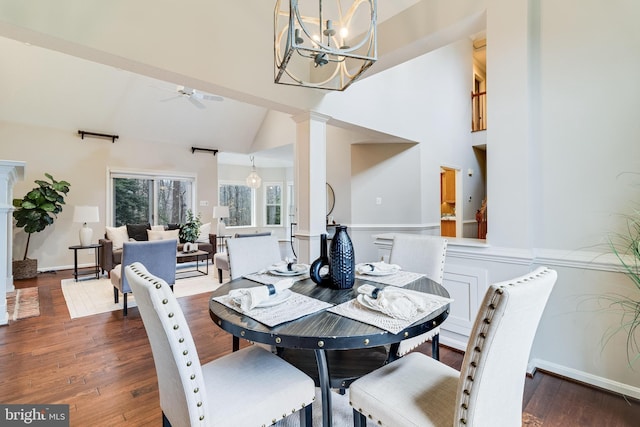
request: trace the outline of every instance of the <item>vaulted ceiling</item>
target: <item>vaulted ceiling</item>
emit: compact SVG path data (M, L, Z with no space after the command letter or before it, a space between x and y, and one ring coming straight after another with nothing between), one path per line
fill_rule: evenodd
M131 33L131 47L122 47L123 51L135 50L135 37L143 38L144 16L132 20L136 9L128 10L130 2L114 1L110 7L101 2L66 0L54 6L46 1L40 0L24 5L11 7L0 1L0 53L4 59L0 68L0 120L75 132L81 130L119 134L136 140L216 148L231 153L252 153L254 139L269 111L291 115L325 94L321 91L293 87L285 93L289 98L273 94L273 89L239 91L233 75L220 77L213 85L194 76L181 75L179 67L162 69L163 57L154 64L136 64L118 57L112 52L100 52L101 37L107 37L118 28ZM238 33L252 32L248 39L259 41L249 49L231 34L224 35L224 45L230 45L230 51L204 51L188 41L190 37L202 37L202 21L196 8L203 3L194 0L180 3L186 12L178 17L170 9L178 6L166 1L155 2L154 7L168 10L150 12L155 28L179 34L183 39L166 41L167 60L184 57L195 63L201 57L203 62L219 54L213 74L225 71L234 74L234 61L243 65L253 54L256 79L273 86L272 32L273 2L256 0L245 6L206 5L210 13L219 12L215 19L208 18L209 25L229 25L225 20L239 19ZM376 73L446 43L446 38L434 37L433 23L409 18L427 6L428 0L382 0L378 2L379 24L379 61L369 72ZM195 87L200 94L222 95L222 100L208 100L178 93L181 85ZM281 146L272 153L264 153L265 157L287 157L292 151ZM100 14L111 14L112 21L121 23L118 27L107 27L100 18ZM394 19L405 21L403 34L397 34ZM83 22L91 12L96 14L95 22ZM249 87L254 82L245 75L244 80ZM74 22L73 29L59 21ZM154 34L160 44L164 40L161 34ZM405 27L408 19L416 28ZM86 45L78 44L81 39L87 39ZM190 21L194 28L185 24L184 20Z

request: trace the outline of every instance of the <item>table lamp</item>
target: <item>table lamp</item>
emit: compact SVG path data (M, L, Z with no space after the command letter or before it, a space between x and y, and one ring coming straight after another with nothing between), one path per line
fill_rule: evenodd
M218 219L217 230L217 235L220 237L224 236L226 232L226 226L222 218L226 218L230 216L230 214L228 206L215 206L213 212L213 217Z
M91 245L92 235L93 234L92 229L87 226L87 223L92 222L99 222L99 212L97 206L75 206L74 211L73 221L83 223L83 226L79 229L80 246L87 246Z

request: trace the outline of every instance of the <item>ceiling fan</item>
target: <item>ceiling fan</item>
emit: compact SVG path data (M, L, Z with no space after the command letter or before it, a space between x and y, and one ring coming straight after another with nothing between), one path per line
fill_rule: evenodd
M216 95L207 94L203 92L196 91L195 89L184 86L178 85L176 88L177 96L163 100L161 102L165 102L180 98L186 97L193 105L200 109L206 108L205 104L200 101L223 101L224 98Z

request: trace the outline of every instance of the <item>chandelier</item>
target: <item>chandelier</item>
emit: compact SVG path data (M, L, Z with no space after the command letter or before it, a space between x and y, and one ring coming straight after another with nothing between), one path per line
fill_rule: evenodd
M343 91L377 60L377 0L315 0L277 0L274 15L274 45L275 83L313 88ZM344 9L343 3L350 7Z
M246 181L246 185L252 189L256 189L260 187L261 185L262 178L258 175L255 167L254 156L250 156L250 159L252 163L252 169L251 173L247 176Z

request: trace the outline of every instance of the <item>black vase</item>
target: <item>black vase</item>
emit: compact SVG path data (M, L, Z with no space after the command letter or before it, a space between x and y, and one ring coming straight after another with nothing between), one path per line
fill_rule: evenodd
M320 239L320 257L313 262L310 267L310 277L312 281L319 285L324 286L331 286L331 279L330 275L326 271L321 274L321 270L324 266L328 271L329 263L329 258L327 254L327 234L321 234Z
M348 289L352 288L355 280L355 257L352 242L347 232L347 226L337 226L331 245L330 254L330 272L332 287L339 289Z

